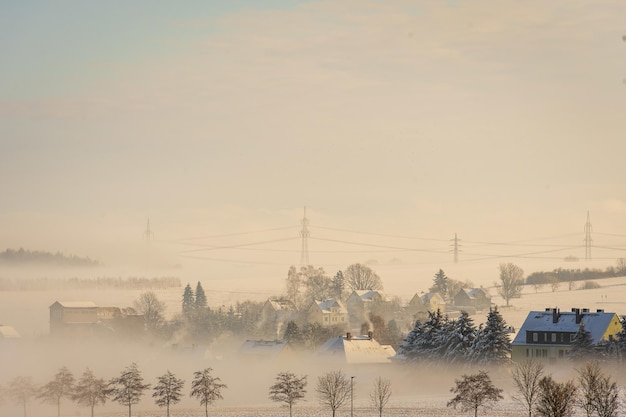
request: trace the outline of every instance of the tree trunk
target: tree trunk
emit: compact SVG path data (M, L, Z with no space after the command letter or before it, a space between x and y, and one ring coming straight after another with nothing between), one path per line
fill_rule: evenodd
M292 405L290 402L289 407L289 413L290 417L292 417Z
M91 409L91 417L94 417L94 407L92 404Z
M128 417L131 417L131 407L132 407L130 403L129 403L128 407L129 411Z
M474 409L474 417L477 417L477 414L478 406L475 406Z
M23 403L23 407L24 417L27 417L26 405L26 401L24 399Z
M205 416L208 417L208 403L206 403L205 406Z
M60 399L57 403L57 417L60 417Z

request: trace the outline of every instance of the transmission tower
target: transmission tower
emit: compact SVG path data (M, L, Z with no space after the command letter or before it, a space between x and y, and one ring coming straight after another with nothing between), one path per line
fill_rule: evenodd
M458 236L457 238L457 233L454 234L454 239L452 239L453 243L452 245L453 247L453 251L454 263L458 263L458 259L459 247L460 246Z
M591 236L592 226L590 222L589 211L587 213L587 220L585 224L584 231L585 229L585 237L584 241L585 247L585 260L591 260L591 250L592 240Z
M302 239L301 254L300 266L304 267L309 265L308 244L308 238L310 234L308 227L309 222L306 216L306 207L304 207L304 214L303 218L301 222L302 226L302 230L300 231L300 235Z
M147 243L150 243L154 235L154 234L151 230L150 225L150 221L148 218L146 229L144 233L144 237Z

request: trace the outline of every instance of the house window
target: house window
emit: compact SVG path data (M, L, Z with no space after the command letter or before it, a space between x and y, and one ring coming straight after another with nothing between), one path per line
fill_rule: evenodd
M575 337L575 334L570 334L570 342L574 342L573 341Z
M538 340L538 333L534 332L533 335L533 342L537 342Z
M564 343L565 341L565 334L562 333L560 339L561 343Z
M328 317L324 317L324 321L328 322Z
M553 343L557 341L557 335L556 333L552 333L551 336L551 340Z
M548 336L547 332L545 333L544 334L544 342L547 342L548 340Z

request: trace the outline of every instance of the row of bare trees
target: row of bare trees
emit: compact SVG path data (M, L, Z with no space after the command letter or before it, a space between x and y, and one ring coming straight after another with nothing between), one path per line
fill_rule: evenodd
M574 409L577 407L584 411L586 417L616 417L620 406L620 390L616 382L602 372L600 365L596 362L589 362L577 370L578 376L578 385L572 380L561 382L554 380L551 375L544 375L545 370L543 364L532 360L528 360L514 365L512 376L517 393L512 397L525 408L529 417L535 415L543 417L568 417L574 415ZM503 390L494 386L486 371L480 371L476 374L465 375L460 379L455 380L455 386L450 391L457 395L448 402L448 406L460 407L465 411L472 410L477 417L479 407L490 406L503 398L502 394Z
M129 417L132 412L132 406L138 403L146 391L151 388L150 384L144 382L141 372L134 362L122 371L120 375L108 381L102 378L97 378L90 369L86 369L77 381L67 367L61 367L52 380L40 387L35 384L30 377L19 376L10 381L6 389L7 395L23 408L24 417L27 417L27 403L35 397L57 407L57 416L61 417L61 403L63 399L69 399L81 406L90 407L92 417L96 406L105 404L107 400L111 400L127 407ZM208 406L222 397L221 391L227 387L219 378L212 376L212 368L206 368L200 371L194 372L194 376L191 386L190 396L197 399L205 408L205 413L208 417ZM164 375L158 377L152 396L158 406L166 408L166 417L169 417L170 405L176 404L181 401L183 394L184 380L178 378L168 370Z
M353 400L354 377L347 377L341 370L329 372L319 377L315 388L320 405L330 409L334 417L337 411L350 400L351 404ZM289 409L289 416L292 417L292 408L299 400L303 399L306 393L307 377L303 376L299 377L290 372L281 372L276 376L276 381L270 388L269 397L272 401L285 403ZM379 377L375 380L369 397L372 407L381 415L391 396L391 381L385 378Z

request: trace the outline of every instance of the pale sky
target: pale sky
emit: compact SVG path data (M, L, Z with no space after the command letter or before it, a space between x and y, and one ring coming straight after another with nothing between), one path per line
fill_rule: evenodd
M247 250L193 252L208 259L195 261L203 276L255 277L264 262L275 266L260 276L284 276L288 265L300 262L298 226L306 205L313 236L360 243L365 237L341 235L314 226L436 240L384 243L394 247L447 250L454 233L468 242L504 242L576 234L568 244L581 244L588 210L596 233L623 235L615 242L595 234L594 243L615 249L597 253L607 266L624 253L626 234L626 85L626 41L626 3L622 0L556 1L349 1L241 0L224 2L108 1L0 1L0 249L21 247L62 252L99 259L109 264L132 263L149 217L163 262L187 266L180 239L292 227L282 232L236 235L228 243L201 241L208 245L237 245L290 238L272 245L273 251L255 251L268 245L251 245ZM408 260L406 253L354 253L336 243L310 240L310 262L330 270L374 258L383 264L393 258ZM415 263L428 263L434 274L439 266L423 257ZM347 252L333 261L323 251ZM373 245L385 239L365 234Z

